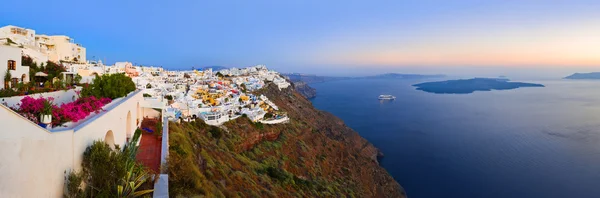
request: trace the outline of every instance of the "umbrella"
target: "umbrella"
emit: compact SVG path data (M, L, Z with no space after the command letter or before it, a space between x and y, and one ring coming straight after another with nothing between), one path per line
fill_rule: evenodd
M35 73L35 76L39 76L46 77L49 75L47 74L42 72L39 72Z

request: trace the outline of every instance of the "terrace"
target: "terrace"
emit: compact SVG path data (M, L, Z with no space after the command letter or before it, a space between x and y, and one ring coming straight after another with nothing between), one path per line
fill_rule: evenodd
M7 98L2 98L2 104L10 109L18 115L36 125L38 125L50 132L57 132L69 130L77 130L82 128L126 101L140 93L140 90L129 93L127 96L112 100L108 99L100 99L80 98L78 93L80 88L71 90L42 93L33 96L19 96ZM43 102L49 100L53 103L54 109L52 123L44 124L41 118L40 109ZM60 111L60 113L55 112Z

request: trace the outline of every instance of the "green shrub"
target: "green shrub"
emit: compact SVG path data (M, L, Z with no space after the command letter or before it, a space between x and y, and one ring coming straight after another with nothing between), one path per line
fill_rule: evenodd
M81 80L82 80L82 76L78 74L76 74L73 79L73 82L71 83L76 84L80 84Z
M291 174L290 174L285 171L278 168L272 167L270 166L265 169L265 173L272 178L273 178L282 182L286 181L290 179L291 179Z
M213 138L218 139L222 137L222 133L220 128L213 126L211 126L211 128L209 132Z
M134 82L129 77L124 74L104 74L104 75L96 77L91 85L86 86L85 85L80 94L84 97L94 96L100 98L105 97L113 99L123 97L136 89Z
M92 145L87 148L83 154L82 167L82 172L78 173L70 172L65 178L65 197L113 197L118 194L121 197L130 197L135 194L145 194L151 192L151 190L138 189L150 178L147 171L135 161L138 147L135 145L139 139L141 131L136 129L136 133L130 142L122 150L117 146L113 149L107 144L101 141L95 141ZM81 189L82 183L85 183L85 188Z
M162 121L158 120L160 121L156 122L156 126L155 124L156 130L154 134L155 135L158 137L161 137L162 136L162 132L163 128Z
M259 122L255 122L254 125L257 129L264 129L264 125L263 124Z
M85 182L89 188L88 190L90 195L100 197L107 196L105 197L111 196L113 188L117 186L120 178L123 178L126 174L126 169L117 167L125 167L125 163L118 154L118 150L114 150L107 144L100 141L96 141L84 152L82 165L83 169L84 178L90 178Z
M84 192L81 188L81 187L83 180L83 174L71 171L67 175L65 170L66 177L65 175L65 185L64 194L66 198L69 198L84 197Z

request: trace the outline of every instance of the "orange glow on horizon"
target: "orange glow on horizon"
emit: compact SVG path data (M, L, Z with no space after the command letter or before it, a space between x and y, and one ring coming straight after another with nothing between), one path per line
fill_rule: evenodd
M321 57L322 61L335 64L418 66L547 66L600 66L600 27L591 24L600 24L599 20L564 25L558 28L556 23L552 26L507 28L495 30L481 28L457 28L457 30L420 37L401 42L396 41L393 37L383 44L374 42L351 48L346 47L342 50L333 52Z

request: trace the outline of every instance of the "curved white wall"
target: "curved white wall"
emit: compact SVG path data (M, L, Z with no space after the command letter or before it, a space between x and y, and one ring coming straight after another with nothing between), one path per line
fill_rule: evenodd
M64 184L64 171L74 169L79 170L81 166L82 155L86 148L96 140L104 141L105 136L109 130L113 132L114 142L121 146L126 142L127 125L134 131L136 127L135 119L129 119L133 123L127 124L127 114L131 112L131 118L137 117L137 102L143 100L141 91L136 91L114 105L105 111L71 129L51 132L40 127L22 117L0 104L0 124L2 128L0 135L0 197L62 197Z

